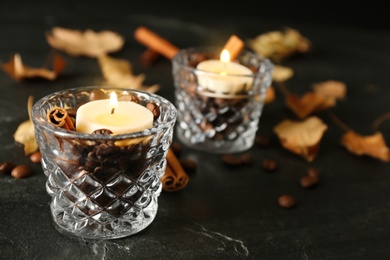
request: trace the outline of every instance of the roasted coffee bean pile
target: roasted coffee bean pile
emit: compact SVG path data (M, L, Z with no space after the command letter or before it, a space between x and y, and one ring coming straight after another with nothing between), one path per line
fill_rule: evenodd
M243 154L225 154L221 155L221 159L223 163L227 166L232 167L237 167L247 165L253 165L255 160L252 157L250 153L245 153ZM318 185L320 180L320 175L318 170L314 167L310 167L305 175L300 178L299 183L303 189L307 189L312 188ZM283 208L292 208L296 206L297 202L292 195L285 194L278 197L278 205ZM261 162L261 168L267 172L275 172L278 168L278 164L276 160L268 158L264 158ZM257 147L266 148L271 146L271 142L269 138L265 136L257 134L255 139L255 143L254 143Z

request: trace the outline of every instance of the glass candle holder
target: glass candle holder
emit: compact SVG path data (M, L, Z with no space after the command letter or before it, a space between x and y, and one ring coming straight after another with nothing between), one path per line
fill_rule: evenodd
M222 50L210 47L195 47L181 50L172 58L172 70L175 89L175 99L178 115L176 127L178 138L186 145L195 149L215 153L235 153L247 150L253 146L267 91L272 82L273 65L271 61L247 50L242 51L238 57L227 65L218 62ZM212 59L215 64L204 66L198 65Z
M42 168L47 177L46 189L51 198L51 213L56 226L59 231L90 239L113 239L132 235L144 229L150 225L156 216L158 208L158 198L162 190L160 179L165 172L166 164L166 155L172 141L174 126L177 114L176 108L167 100L157 95L129 89L89 87L81 87L57 92L44 97L35 103L32 110L32 118L35 129L35 135L42 157ZM75 111L82 105L90 101L96 90L101 93L115 92L119 100L136 96L139 104L145 106L149 103L153 103L158 106L160 113L158 117L154 119L152 127L137 132L122 134L105 134L103 130L92 133L85 133L69 130L56 126L48 122L47 117L48 112L57 106L68 111Z

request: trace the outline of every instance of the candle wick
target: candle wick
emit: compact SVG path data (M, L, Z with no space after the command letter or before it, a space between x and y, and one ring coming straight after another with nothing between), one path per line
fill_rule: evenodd
M111 110L111 114L114 114L115 108L112 108Z

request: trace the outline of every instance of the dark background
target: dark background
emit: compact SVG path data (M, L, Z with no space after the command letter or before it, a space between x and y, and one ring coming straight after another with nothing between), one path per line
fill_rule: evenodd
M254 147L248 151L256 160L253 166L236 169L224 166L219 155L195 151L185 147L183 155L198 161L198 168L185 189L174 193L163 192L160 197L157 217L150 227L134 236L122 239L106 241L89 241L63 235L56 230L50 216L50 199L45 190L45 178L39 165L33 165L23 153L23 148L13 140L13 134L20 123L27 119L26 103L29 95L37 99L58 90L87 85L100 85L104 83L98 64L95 59L65 56L66 68L56 81L34 80L17 82L0 70L0 161L11 161L33 167L35 174L27 179L15 180L8 176L0 176L0 259L256 259L388 259L390 254L390 164L369 157L353 155L338 143L343 131L325 112L317 114L330 126L323 139L318 157L311 163L283 149L271 129L285 117L295 118L285 106L282 94L278 90L276 101L265 106L260 122L259 133L270 137L272 144L269 148ZM161 58L150 68L142 67L138 60L145 47L134 40L133 32L140 25L145 25L180 48L202 45L222 45L233 33L246 40L263 33L288 27L295 28L312 41L312 52L284 60L282 64L293 68L295 75L285 84L292 92L301 93L309 90L312 83L333 79L345 82L348 89L347 98L330 111L353 129L362 134L372 134L371 124L379 116L390 111L389 69L390 65L390 30L385 8L376 1L360 3L337 1L240 1L229 3L186 1L181 3L140 1L2 1L0 3L0 62L7 62L14 53L19 53L26 64L33 67L41 67L51 50L43 35L54 26L76 29L111 30L122 34L126 41L124 49L111 55L131 61L135 74L145 73L145 85L160 84L159 94L174 102L170 60ZM299 180L310 167L316 167L321 173L321 183L313 189L305 190L299 186ZM297 207L287 210L277 206L277 197L283 194L290 194L297 198ZM267 158L275 159L278 163L277 171L270 173L261 168L261 161ZM379 129L390 144L390 124L388 120Z

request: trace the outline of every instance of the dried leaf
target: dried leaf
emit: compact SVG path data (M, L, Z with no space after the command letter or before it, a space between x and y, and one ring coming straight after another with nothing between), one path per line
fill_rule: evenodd
M267 104L275 100L276 96L274 87L272 86L271 86L267 89L266 96L264 102Z
M291 56L297 53L305 53L311 50L311 42L305 37L301 35L299 31L291 28L287 28L282 31L273 31L258 35L258 36L253 39L250 39L248 42L249 47L253 49L257 53L265 57L278 61Z
M334 99L341 99L345 98L347 89L345 83L340 81L330 80L326 81L325 81L318 83L313 84L313 91L326 97Z
M294 72L291 68L283 66L277 65L275 65L272 77L273 77L273 81L278 82L284 82L291 78L294 74Z
M102 71L103 77L107 80L107 84L113 86L127 88L136 89L145 91L153 93L157 92L159 89L159 85L145 86L142 84L146 77L142 74L135 76L132 71L132 67L130 63L126 60L122 59L117 59L110 57L107 55L103 55L98 57L98 61Z
M305 118L314 112L326 109L335 106L336 103L334 99L324 97L323 95L318 94L314 92L308 92L301 96L290 93L286 95L286 104L294 113L300 120Z
M75 56L85 56L95 58L101 55L118 51L123 47L124 43L124 38L117 34L111 31L106 31L96 32L90 29L83 31L68 29L60 27L54 27L51 31L46 34L46 39L49 45L56 49L60 50L70 55Z
M388 147L383 136L381 132L377 132L372 135L364 136L360 135L353 131L349 130L344 133L341 139L341 143L347 150L356 155L360 156L365 155L381 160L385 162L390 162L390 152Z
M328 129L327 125L320 119L318 117L312 116L303 121L299 121L285 120L280 123L274 127L274 131L277 135L282 146L286 149L304 158L308 161L313 161L316 157L319 151L320 143L325 131Z
M31 154L32 153L38 150L38 146L35 137L34 125L31 119L31 112L33 104L33 97L29 95L27 106L28 111L29 119L21 123L18 127L14 134L14 140L19 143L24 145L24 149L25 155Z
M50 80L55 80L60 73L63 69L65 64L63 60L60 56L56 55L53 60L53 69L55 70L51 70L44 68L34 68L24 65L21 58L20 54L16 53L10 60L8 63L2 64L2 68L8 75L16 80L23 80L29 78L42 78Z

